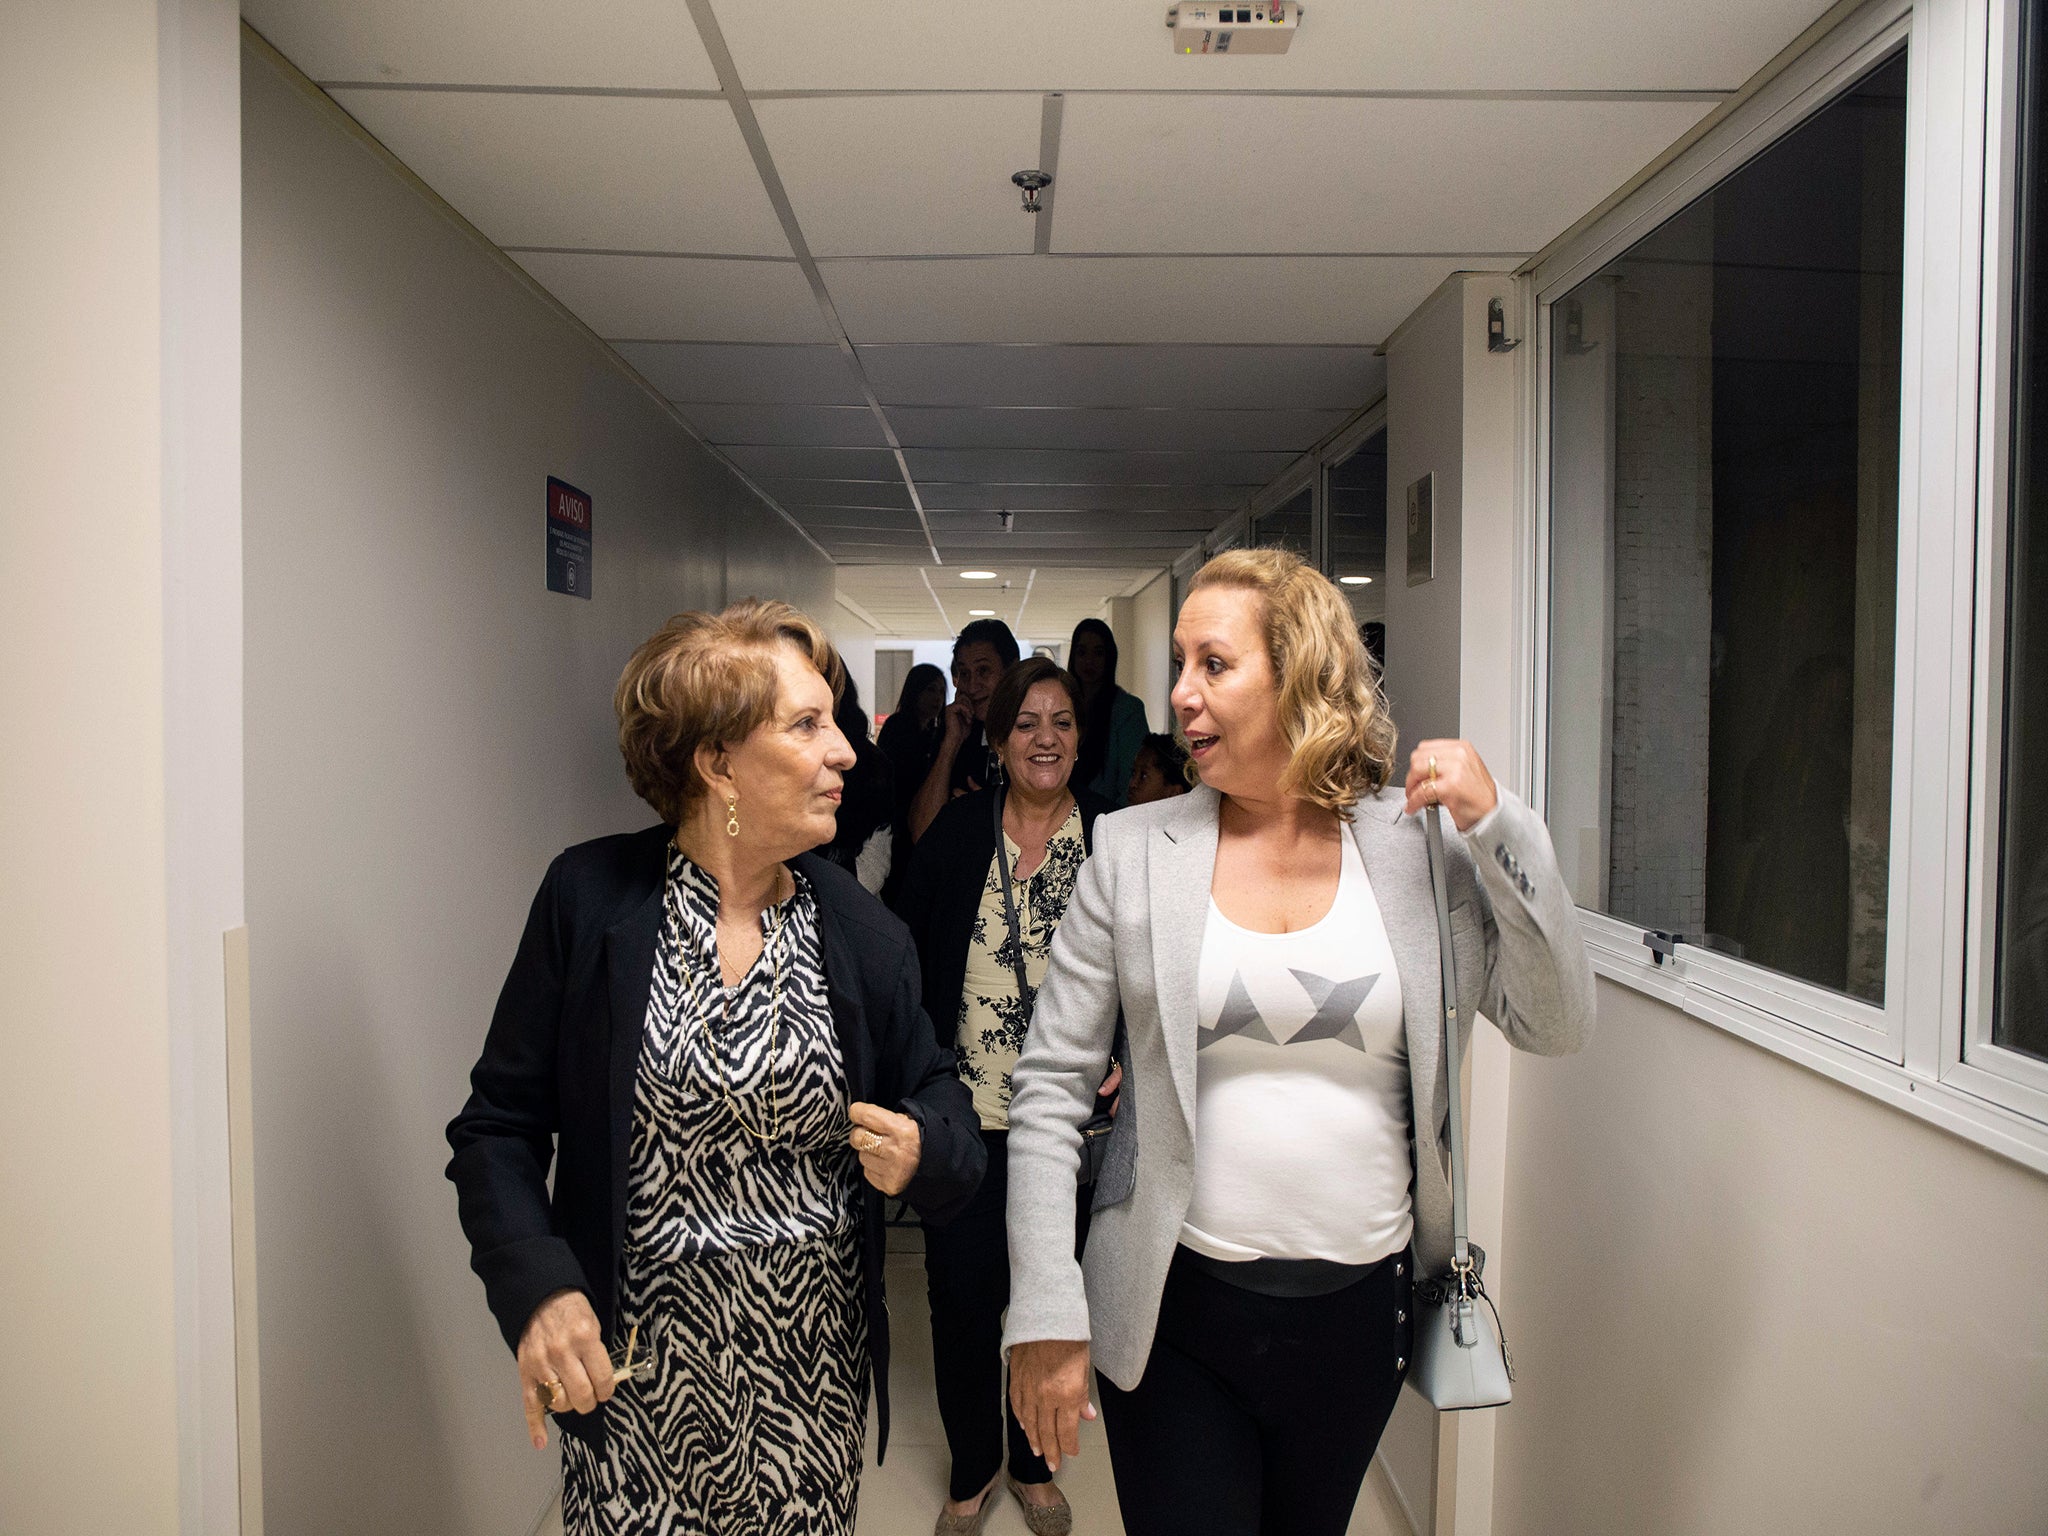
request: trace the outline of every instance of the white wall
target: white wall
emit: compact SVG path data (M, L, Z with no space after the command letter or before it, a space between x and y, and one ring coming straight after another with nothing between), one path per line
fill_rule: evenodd
M610 691L629 650L672 612L747 594L784 597L829 620L832 570L713 460L594 342L253 46L244 56L248 896L254 1014L266 1513L270 1536L317 1536L340 1529L513 1536L532 1527L557 1465L525 1444L512 1365L466 1263L441 1130L456 1110L531 896L550 857L565 844L652 820L628 790L616 749ZM543 477L552 472L594 496L594 600L543 591Z
M1131 636L1119 632L1120 684L1143 702L1152 731L1168 731L1173 717L1169 699L1173 681L1171 654L1173 619L1171 574L1164 571L1131 599Z
M1501 1300L1521 1373L1514 1406L1499 1413L1494 1529L1504 1536L1718 1536L1732 1532L1883 1532L1890 1536L2016 1536L2048 1528L2048 1463L2039 1444L2048 1415L2048 1181L1620 985L1601 983L1599 1031L1584 1054L1555 1062L1517 1056L1511 1117L1507 1240L1514 1280Z
M8 365L0 371L0 456L9 486L0 504L0 716L0 1115L7 1149L0 1156L0 1316L7 1318L9 1391L0 1394L0 1527L37 1536L167 1533L177 1528L180 1483L174 1261L172 1033L168 994L162 379L164 327L158 6L135 4L11 7L0 62L0 273L0 323Z

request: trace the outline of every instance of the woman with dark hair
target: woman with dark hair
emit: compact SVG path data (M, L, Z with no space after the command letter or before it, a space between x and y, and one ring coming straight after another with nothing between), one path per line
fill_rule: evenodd
M1110 627L1100 619L1090 618L1078 622L1068 645L1069 668L1081 686L1082 735L1080 757L1075 770L1075 781L1118 808L1125 804L1135 758L1149 728L1143 702L1117 685L1118 646Z
M927 778L938 756L943 730L941 718L948 702L945 673L935 665L924 663L913 666L904 679L895 708L883 722L876 742L892 768L892 858L889 877L882 894L893 907L897 891L909 867L911 850L910 811L914 797Z
M834 720L855 754L855 764L844 772L836 835L817 851L850 873L871 893L880 893L892 864L890 829L894 804L893 773L890 761L869 736L869 722L855 681L848 675L834 711Z
M1126 797L1128 806L1137 806L1187 793L1190 787L1187 776L1188 753L1171 735L1154 733L1144 737L1134 762Z
M991 1166L976 1198L945 1229L927 1230L925 1246L937 1392L951 1456L950 1491L935 1527L938 1536L971 1536L981 1530L1007 1452L1010 1483L1034 1534L1058 1536L1071 1528L1071 1513L1014 1416L1001 1407L1001 1321L1010 1288L1004 1164L1011 1067L1023 1045L1036 991L1104 802L1069 783L1080 742L1079 684L1049 659L1034 657L1009 668L987 702L985 721L1002 782L946 803L917 845L900 904L920 955L927 1005L942 1047L956 1047L959 1075L971 1093ZM1082 1221L1070 1179L1067 1214L1056 1242L1077 1252Z

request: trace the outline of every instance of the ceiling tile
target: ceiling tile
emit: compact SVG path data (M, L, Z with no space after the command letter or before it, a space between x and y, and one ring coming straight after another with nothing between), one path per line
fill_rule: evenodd
M659 390L673 400L714 400L730 402L844 405L863 405L863 396L842 350L832 345L801 346L660 342L624 342L616 346L621 355Z
M1009 180L1014 172L1037 165L1042 104L1039 95L962 94L901 97L841 97L773 100L757 103L755 109L807 243L815 255L1030 253L1036 222L1021 211L1021 195Z
M844 480L808 478L767 478L762 481L765 489L785 506L793 508L812 505L895 509L908 514L912 509L909 493L892 460L888 463L891 478L884 480Z
M1533 252L1656 157L1712 107L1706 101L1444 100L1182 96L1076 96L1065 110L1060 170L1063 193L1053 232L1054 250L1083 252Z
M1055 407L938 408L899 406L888 409L889 419L904 447L1032 447L1085 449L1197 449L1301 452L1343 423L1349 413L1339 410L1230 410L1107 408L1071 410Z
M1370 347L1286 346L999 345L883 344L860 347L861 364L884 404L1185 406L1223 408L1253 405L1357 409L1385 393L1385 363Z
M390 82L716 90L716 76L685 7L674 0L581 0L572 6L541 0L391 0L242 0L241 16L300 69L317 81Z
M528 252L515 257L520 265L599 335L612 340L633 339L776 342L818 342L830 337L807 282L794 263Z
M899 472L894 457L887 449L804 446L741 446L724 450L748 475L771 481L812 478L858 478L880 480Z
M837 406L734 404L711 402L676 402L677 408L706 439L722 446L750 444L841 446L886 448L887 444L874 413L866 406Z
M1250 342L1266 344L1339 343L1376 346L1453 271L1510 268L1514 261L1447 257L1286 257L1259 261L1155 257L1118 258L1037 256L908 262L838 260L821 266L843 324L856 342Z
M1172 52L1163 3L1076 7L1071 0L1009 0L999 8L963 5L954 0L901 0L852 12L832 0L712 0L747 89L1189 90L1731 89L1738 86L1827 9L1827 0L1565 0L1437 0L1427 5L1311 4L1287 54L1185 57Z
M391 90L336 90L335 99L396 156L496 244L511 247L553 247L788 256L790 250L727 104L716 100Z
M1210 513L1199 511L1144 510L1122 511L1113 516L1098 510L1016 510L1013 529L1020 533L1054 533L1091 535L1112 529L1175 535L1192 531L1194 538L1209 532L1218 520ZM936 536L942 539L957 534L982 534L1000 530L995 513L985 510L928 510L927 516Z
M994 482L949 482L920 478L919 490L927 508L965 509L971 511L1035 509L1056 509L1082 511L1157 510L1228 512L1241 507L1265 480L1234 484L1217 482L1186 484L1029 484Z
M922 484L926 478L948 481L988 481L1056 483L1073 482L1148 484L1227 482L1265 484L1297 457L1292 453L1103 451L1003 449L905 449L912 475Z

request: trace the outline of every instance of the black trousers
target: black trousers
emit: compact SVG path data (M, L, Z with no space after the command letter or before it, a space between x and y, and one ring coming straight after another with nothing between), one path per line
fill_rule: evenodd
M1097 1381L1125 1532L1130 1536L1344 1536L1365 1474L1406 1374L1412 1346L1411 1262L1407 1253L1389 1257L1342 1291L1315 1297L1273 1297L1245 1290L1197 1268L1183 1248L1168 1273L1155 1342L1139 1386L1128 1393L1098 1374Z
M969 1205L944 1227L925 1229L925 1248L937 1398L951 1456L949 1497L957 1502L971 1498L988 1485L1007 1458L1011 1476L1020 1484L1043 1483L1052 1477L1043 1459L1034 1452L1009 1406L1001 1352L1002 1319L1009 1300L1010 1273L1006 1220L1007 1182L1007 1132L983 1130L988 1156L987 1173ZM1076 1254L1086 1234L1088 1190L1077 1191Z

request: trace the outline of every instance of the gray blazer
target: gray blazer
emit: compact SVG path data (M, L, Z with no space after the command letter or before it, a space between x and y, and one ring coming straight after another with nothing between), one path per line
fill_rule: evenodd
M1013 1082L1008 1143L1008 1223L1013 1282L1004 1345L1042 1339L1091 1340L1093 1363L1121 1388L1135 1388L1149 1357L1163 1286L1191 1196L1195 1127L1198 966L1217 848L1220 795L1204 786L1186 795L1104 816L1057 936ZM1543 1054L1566 1054L1585 1044L1594 1020L1594 977L1544 823L1525 804L1503 790L1498 807L1463 837L1445 839L1463 1039L1476 1012L1496 1021L1511 1044ZM1439 949L1422 822L1404 815L1402 790L1391 788L1357 805L1350 828L1381 909L1401 982L1415 1127L1431 1127L1431 1155L1416 1157L1412 1195L1418 1265L1425 1275L1448 1270L1451 1246ZM1072 1227L1079 1135L1104 1070L1120 1008L1130 1037L1123 1096L1096 1193L1084 1264L1073 1259Z

